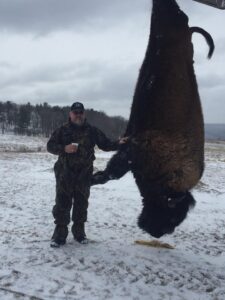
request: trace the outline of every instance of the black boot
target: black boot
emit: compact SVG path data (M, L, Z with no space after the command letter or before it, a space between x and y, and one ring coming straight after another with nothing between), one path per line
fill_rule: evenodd
M61 225L57 224L54 231L51 241L50 245L51 247L55 247L57 248L66 243L66 239L68 234L68 229L66 225Z
M74 223L72 226L71 230L75 240L80 243L83 244L88 244L88 240L85 232L85 224L84 222L80 222L78 223Z

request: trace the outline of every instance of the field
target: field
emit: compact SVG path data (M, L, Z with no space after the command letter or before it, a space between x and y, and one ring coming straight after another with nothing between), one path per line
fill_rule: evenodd
M87 232L90 241L89 245L81 245L74 241L70 232L66 246L56 249L50 248L49 243L54 227L53 219L51 213L55 195L55 183L53 165L57 157L47 153L45 149L46 139L0 135L0 217L1 225L0 232L1 238L0 259L0 300L23 299L68 300L72 299L99 300L103 299L172 300L221 300L225 298L225 143L206 143L206 166L203 178L193 193L197 201L197 205L184 222L174 233L159 239L175 246L174 250L147 247L134 244L137 239L151 240L150 236L142 232L136 225L138 216L141 210L141 199L132 175L128 174L119 181L111 181L104 185L93 187L91 191ZM96 151L97 158L95 164L96 169L102 169L112 154Z

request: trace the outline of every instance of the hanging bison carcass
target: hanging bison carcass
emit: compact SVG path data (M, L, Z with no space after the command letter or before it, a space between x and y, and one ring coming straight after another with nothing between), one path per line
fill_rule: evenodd
M138 226L153 236L158 237L171 232L185 219L190 208L194 206L195 201L190 191L198 182L203 173L204 165L204 132L203 117L196 79L193 66L193 46L191 41L193 32L201 33L205 38L210 48L208 56L210 58L214 49L214 44L210 35L200 27L188 27L188 18L180 9L175 0L153 0L150 37L145 57L140 72L133 99L130 116L125 135L130 138L112 158L104 171L96 173L93 178L93 184L103 183L109 180L122 177L128 170L132 171L143 200L143 208L138 220Z

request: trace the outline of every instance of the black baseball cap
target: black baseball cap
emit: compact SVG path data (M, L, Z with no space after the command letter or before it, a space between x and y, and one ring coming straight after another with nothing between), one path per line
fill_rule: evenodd
M76 103L73 103L70 109L72 111L84 111L84 105L83 104L79 102L74 102Z

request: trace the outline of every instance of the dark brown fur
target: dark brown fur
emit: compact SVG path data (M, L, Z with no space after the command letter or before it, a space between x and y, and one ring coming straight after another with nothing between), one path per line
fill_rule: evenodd
M132 137L127 145L129 151L121 149L110 161L105 172L109 179L121 177L128 169L132 171L143 199L143 209L138 221L139 227L156 237L159 237L166 233L171 233L185 219L190 207L194 206L195 201L189 191L197 184L202 175L204 167L204 133L203 118L197 84L193 66L193 46L191 40L193 32L199 32L204 35L210 47L209 57L211 56L214 48L214 44L210 35L198 27L190 28L188 24L188 18L179 8L175 0L153 0L153 5L150 37L144 61L141 68L133 100L130 117L125 135ZM122 164L122 153L126 153L127 164ZM122 171L121 166L125 167Z

